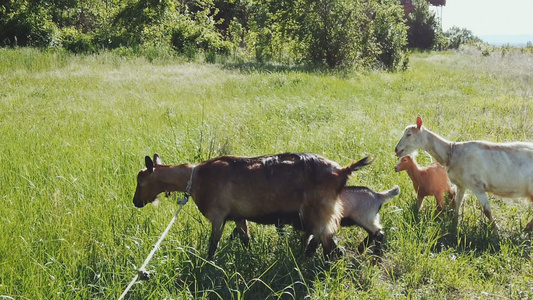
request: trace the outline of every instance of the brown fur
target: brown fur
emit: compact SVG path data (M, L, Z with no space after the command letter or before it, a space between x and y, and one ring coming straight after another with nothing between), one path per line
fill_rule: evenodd
M209 248L209 257L213 256L223 231L225 222L231 220L242 223L247 220L273 224L275 215L300 215L303 228L307 235L313 235L322 242L325 256L333 251L336 246L332 237L338 228L343 206L339 198L339 194L351 173L369 164L371 160L366 158L345 168L340 167L337 163L315 154L301 153L286 153L277 155L248 158L244 157L224 156L205 161L195 166L188 164L170 166L161 164L159 156L154 156L155 164L146 156L147 169L139 171L137 187L133 202L138 208L153 201L160 192L186 191L187 183L192 180L191 195L202 214L212 222L212 229Z
M435 196L437 203L437 207L439 210L443 210L445 205L445 193L448 193L452 199L452 203L453 205L455 193L451 187L446 170L442 165L437 162L432 163L429 167L420 167L414 158L408 155L400 158L398 163L395 168L395 172L399 172L405 170L411 179L418 199L418 210L422 208L424 196Z
M358 248L361 253L365 247L372 246L374 254L381 255L381 246L384 236L380 222L380 218L378 213L383 204L399 194L401 190L397 186L390 190L382 192L376 192L370 188L358 186L345 186L339 196L343 206L343 212L340 225L346 227L357 225L361 227L368 232L368 235ZM291 225L296 229L302 229L298 215L284 215L277 218L273 223L277 225L279 232L286 225ZM249 242L249 230L245 219L243 222L236 222L236 227L232 235L232 239L239 235L246 246ZM318 245L318 241L314 237L309 240L310 236L304 236L304 242L309 244L306 252L313 253Z

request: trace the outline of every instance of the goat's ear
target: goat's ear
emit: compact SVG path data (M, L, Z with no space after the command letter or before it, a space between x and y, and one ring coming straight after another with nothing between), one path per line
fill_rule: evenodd
M161 165L162 163L162 161L159 155L158 154L154 154L154 158L153 160L155 165L158 166L156 165Z
M421 117L419 114L417 117L416 124L418 129L420 129L422 125L423 122Z
M145 156L145 164L147 169L151 174L153 171L154 165L152 160L149 156Z

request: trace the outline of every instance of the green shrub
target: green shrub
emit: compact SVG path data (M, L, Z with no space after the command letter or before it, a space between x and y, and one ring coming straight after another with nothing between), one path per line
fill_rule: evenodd
M448 43L446 48L451 49L458 49L462 45L468 42L481 42L481 39L473 35L471 31L465 28L461 28L453 26L444 33L444 35Z
M10 11L3 5L4 12L2 17L0 17L0 46L27 46L44 47L57 46L59 34L56 24L51 20L44 7L35 5L20 5L20 7L13 6L14 11Z
M369 1L327 0L309 1L301 0L284 3L265 1L264 5L257 9L249 22L252 33L248 34L257 60L261 61L290 56L293 61L326 66L332 68L364 68L383 67L391 70L400 69L407 60L405 51L406 31L401 8L394 0L382 1L373 0Z
M205 11L197 12L194 16L195 19L191 19L189 15L181 15L177 21L172 27L170 35L170 44L176 51L183 54L190 59L196 57L196 52L199 50L203 51L212 55L216 53L223 54L229 54L232 50L232 45L229 41L225 41L221 33L219 33L215 26L213 19L209 17L209 9ZM192 52L193 48L197 50L193 51Z
M178 52L183 53L186 47L194 46L196 39L200 36L200 32L192 26L183 25L178 27L173 28L171 34L171 44L174 49Z
M96 52L97 48L90 34L85 34L72 27L68 27L61 30L61 44L65 49L74 53L91 53Z
M408 54L405 50L407 42L407 28L403 21L404 16L402 10L397 8L395 4L385 6L381 6L376 9L376 16L372 24L372 31L379 50L377 54L377 60L385 69L392 70L400 70L406 68L409 60Z
M401 7L396 0L302 0L286 1L264 0L238 0L232 1L210 0L118 0L110 1L88 0L70 0L66 1L50 0L35 1L25 0L10 0L0 6L0 46L16 46L61 47L75 53L90 53L103 49L130 47L137 53L141 53L140 49L149 49L150 57L166 56L170 48L192 60L202 57L211 62L217 60L220 56L233 54L235 59L243 61L254 57L257 62L278 62L286 64L302 63L337 68L383 68L389 70L403 69L408 62L406 48L406 30ZM161 47L161 54L155 49Z

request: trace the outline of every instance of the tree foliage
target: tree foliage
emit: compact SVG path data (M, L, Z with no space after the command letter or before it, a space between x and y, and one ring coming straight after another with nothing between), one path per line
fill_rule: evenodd
M435 14L429 10L429 2L426 0L413 0L414 11L409 14L407 24L409 26L408 35L408 43L409 47L428 50L433 48L436 44L436 40L438 29L438 25Z
M74 52L93 52L106 48L154 46L169 49L193 58L199 53L208 55L233 54L241 59L252 58L260 62L303 63L333 67L380 68L395 70L405 67L407 60L406 46L407 30L401 6L395 0L180 0L7 0L0 8L0 46L62 47Z
M458 49L460 45L470 42L474 43L478 42L482 42L482 40L474 35L471 31L465 28L461 28L453 26L444 33L444 35L447 40L446 48L451 49Z

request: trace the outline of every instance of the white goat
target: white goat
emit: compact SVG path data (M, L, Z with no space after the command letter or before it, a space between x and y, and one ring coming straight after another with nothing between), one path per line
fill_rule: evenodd
M365 247L374 245L374 254L381 255L381 246L384 236L383 228L380 222L379 212L383 204L388 202L400 193L400 188L396 186L389 190L381 192L377 192L367 187L359 186L345 186L339 196L343 205L343 215L340 223L342 227L357 225L367 231L368 235L358 248L361 253Z
M411 153L420 148L428 152L440 163L447 168L449 178L457 187L455 212L457 216L463 200L466 189L470 190L477 196L485 214L492 223L494 230L498 230L491 212L487 192L503 197L515 198L520 197L528 197L533 203L533 143L522 142L504 143L494 143L483 141L450 142L422 126L422 118L418 116L416 125L407 126L402 137L395 148L396 156L400 157ZM525 231L533 230L533 219L527 224Z

